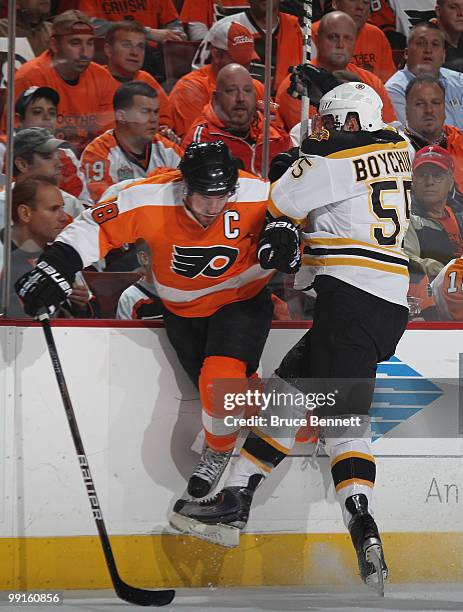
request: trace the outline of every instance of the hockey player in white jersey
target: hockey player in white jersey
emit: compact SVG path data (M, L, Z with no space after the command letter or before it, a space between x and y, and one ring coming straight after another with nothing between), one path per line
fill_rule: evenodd
M364 582L383 593L387 570L378 529L371 513L376 468L370 445L371 437L368 414L374 386L377 363L392 356L407 324L408 259L401 246L408 226L411 165L406 141L394 130L383 125L381 99L370 87L361 83L346 83L335 88L322 97L318 111L324 126L304 141L301 154L272 186L269 211L276 220L268 224L260 240L258 254L262 267L297 271L300 258L297 225L308 229L303 235L303 265L296 278L300 287L314 287L317 293L312 329L286 355L269 384L271 390L285 393L306 392L317 381L343 383L343 389L331 412L319 411L320 416L359 416L359 426L342 431L328 428L324 431L325 447L331 461L331 473L344 521L350 533L358 558L360 573ZM252 428L221 492L211 499L200 503L182 500L175 505L170 524L182 531L229 546L238 544L240 530L246 525L254 492L263 479L286 457L293 445L297 427L287 426L284 432L266 424ZM284 417L303 416L302 408L272 405L266 410L267 424L274 413Z

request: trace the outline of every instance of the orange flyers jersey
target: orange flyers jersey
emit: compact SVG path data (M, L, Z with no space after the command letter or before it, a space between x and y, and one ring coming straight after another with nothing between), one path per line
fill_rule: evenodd
M112 97L114 90L113 79L103 67L91 61L88 67L80 76L77 84L71 85L62 79L54 67L50 52L46 52L22 65L15 74L15 95L17 99L24 90L34 85L50 87L58 92L60 97L57 126L55 133L56 137L66 140L79 155L86 144L107 128L113 122L113 112Z
M104 257L108 251L141 238L146 241L153 255L153 269L156 292L167 308L177 315L188 317L210 316L224 305L254 297L266 284L274 272L260 268L256 255L256 246L264 224L269 190L269 183L240 171L236 194L231 198L225 210L208 228L204 228L184 206L184 184L179 170L171 170L137 182L120 192L115 200L104 202L86 211L58 236L57 241L69 244L80 254L84 267Z
M156 29L180 18L172 0L79 0L79 9L91 17L101 19L108 21L133 20L137 21L145 26Z
M450 261L439 273L431 284L433 297L439 314L442 319L448 320L463 321L463 258L458 258Z
M385 82L397 71L393 60L391 47L384 33L377 27L372 24L366 23L358 33L352 58L352 62L359 67L374 73L384 82ZM313 24L312 29L312 40L317 46L319 21Z
M203 23L209 28L221 18L227 16L243 11L250 6L246 0L220 0L222 1L206 0L201 1L195 0L185 0L180 15L182 23L196 22Z
M130 179L141 179L147 177L149 173L159 167L177 168L182 156L182 150L176 144L159 134L155 135L151 144L146 150L146 156L143 165L127 154L117 141L114 130L109 130L88 144L82 155L82 166L85 173L90 194L95 203L99 200L108 187L116 183Z

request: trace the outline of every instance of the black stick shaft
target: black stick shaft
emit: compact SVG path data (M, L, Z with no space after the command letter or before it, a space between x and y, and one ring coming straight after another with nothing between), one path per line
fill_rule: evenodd
M51 328L48 316L44 314L39 317L41 322L50 356L66 414L84 482L106 561L113 585L120 598L141 605L166 605L173 599L175 592L171 590L155 591L140 589L128 585L120 578L115 561L93 480L72 404Z

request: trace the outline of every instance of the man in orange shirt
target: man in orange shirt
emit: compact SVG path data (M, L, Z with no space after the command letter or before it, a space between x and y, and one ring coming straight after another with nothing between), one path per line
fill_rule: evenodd
M203 115L192 127L186 135L183 141L184 148L192 142L210 142L221 140L227 144L235 159L239 160L241 168L246 171L258 176L262 175L264 125L263 114L256 109L256 94L252 79L245 67L232 63L222 68L217 76L217 84L210 103L204 108ZM269 160L279 153L286 151L291 147L291 141L288 134L278 127L271 124L269 134Z
M267 284L274 271L262 269L257 260L257 245L265 220L269 190L269 183L240 172L223 142L190 144L178 169L140 181L120 192L115 200L107 201L87 211L60 234L59 239L45 249L35 269L18 280L16 288L29 315L35 316L40 308L60 304L68 295L76 272L96 259L104 257L111 248L143 238L151 250L154 285L164 307L164 323L168 337L182 365L194 384L198 387L203 410L206 445L198 466L189 480L188 493L194 497L204 497L218 481L232 454L240 425L223 426L223 417L228 414L238 417L244 413L244 407L230 412L213 400L213 380L218 379L237 379L243 382L256 371L271 324L273 308ZM291 236L297 236L292 229L287 229Z
M246 0L222 0L218 2L214 0L203 0L201 3L196 0L185 0L182 7L180 15L180 19L188 28L188 33L190 40L197 41L201 41L206 35L209 29L218 21L222 18L243 11L249 7L249 2Z
M272 79L271 92L273 96L287 73L288 67L301 64L303 43L302 31L297 17L280 11L280 0L270 0L272 5L272 40L271 69ZM192 64L193 68L199 68L207 63L209 59L209 46L215 30L223 22L233 21L241 24L249 30L254 38L255 47L258 58L252 61L250 67L250 73L257 80L264 82L265 59L265 35L267 0L249 0L249 9L229 17L225 17L217 24L213 26L199 47Z
M352 58L352 63L359 67L370 71L377 75L385 83L396 70L393 60L391 47L384 33L376 26L367 22L370 15L370 0L333 0L333 9L341 11L349 15L354 21L357 27L357 37ZM319 21L312 25L312 40L317 47Z
M88 18L79 11L69 10L56 17L53 26L49 50L20 67L15 76L15 94L17 99L25 89L32 86L49 87L58 92L60 100L58 110L58 118L56 135L70 143L78 156L89 141L104 130L113 121L112 98L114 87L113 79L105 69L92 61L94 53L94 30Z
M175 132L180 136L184 136L193 123L199 118L205 105L210 102L212 94L216 87L216 78L220 69L232 62L240 64L248 68L251 61L257 57L254 48L254 42L251 32L241 24L230 21L223 20L215 27L210 39L210 64L186 74L175 85L169 97ZM254 81L258 100L263 98L263 86L259 81Z
M160 126L169 128L173 126L168 97L157 80L149 73L141 69L145 58L146 34L144 26L133 20L119 22L112 25L106 34L104 52L108 59L108 63L106 68L114 80L114 94L121 83L133 80L139 80L147 83L157 92L160 106Z
M351 17L345 13L338 11L334 11L324 16L319 22L318 37L317 57L312 63L330 72L346 70L359 76L359 80L370 86L376 91L383 101L383 119L386 123L393 122L396 118L393 106L382 82L378 77L369 71L363 69L351 62L357 34L357 26ZM301 104L300 100L293 98L287 91L290 84L290 76L288 75L281 84L277 92L276 101L279 106L279 113L288 131L301 120ZM311 107L311 116L316 110Z

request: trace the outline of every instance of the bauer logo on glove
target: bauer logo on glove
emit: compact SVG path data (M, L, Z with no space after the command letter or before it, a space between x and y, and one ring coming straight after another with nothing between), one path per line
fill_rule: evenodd
M262 268L267 269L275 269L281 272L292 274L296 273L299 269L301 264L300 236L298 227L287 217L282 217L269 222L264 229L258 245L257 256Z
M45 308L51 313L63 302L70 296L72 291L71 282L67 280L63 274L45 260L41 260L34 269L28 272L18 279L15 285L15 289L23 304L25 313L31 316L36 316L41 309Z

